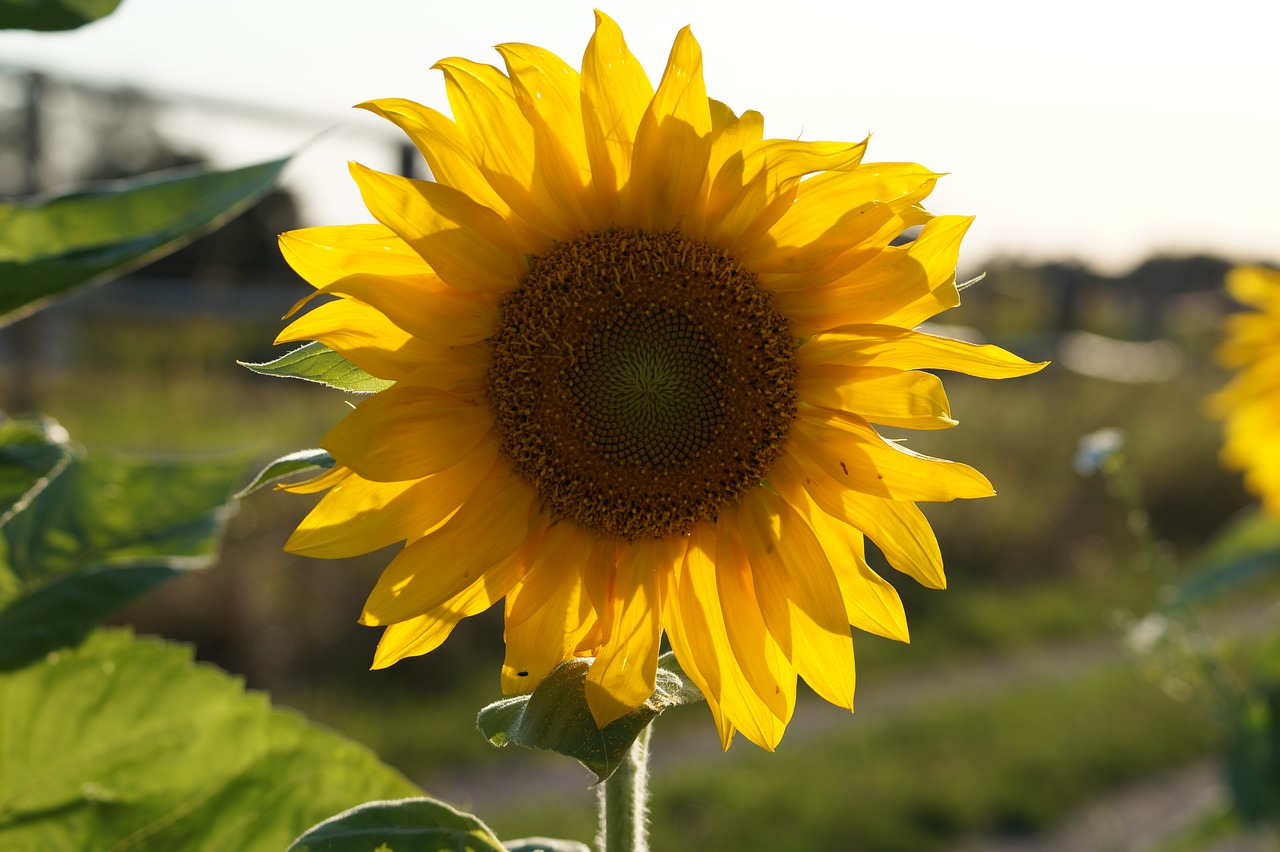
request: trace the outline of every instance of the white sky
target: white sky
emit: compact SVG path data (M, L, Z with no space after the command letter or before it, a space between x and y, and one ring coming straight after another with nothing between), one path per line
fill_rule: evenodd
M928 203L933 212L977 214L962 257L964 268L1001 255L1039 260L1075 257L1115 272L1154 252L1216 252L1234 260L1280 262L1280 8L1274 0L1217 0L1211 3L1094 0L1049 4L984 0L882 3L785 0L781 3L597 0L616 19L655 83L678 27L690 23L703 48L708 93L737 110L760 109L768 136L852 140L874 133L868 160L913 160L949 174ZM172 93L210 96L317 115L315 126L285 125L264 136L255 124L222 125L178 116L173 126L197 138L227 166L288 153L327 125L352 127L309 146L287 176L304 201L312 224L367 221L344 165L347 158L393 169L384 147L369 147L381 121L347 107L373 97L402 96L448 110L435 61L451 54L501 65L491 45L517 40L548 47L577 67L592 29L592 2L537 0L125 0L115 15L71 34L0 33L0 61Z

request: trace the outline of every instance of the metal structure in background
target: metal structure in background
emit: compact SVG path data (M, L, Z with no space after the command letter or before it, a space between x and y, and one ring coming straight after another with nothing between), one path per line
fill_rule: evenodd
M333 126L331 117L210 97L141 90L0 63L0 200L23 199L64 186L122 177L199 162L207 153L167 138L158 125L166 110L196 111L210 127L220 122L259 125L265 130L300 130L311 136ZM0 330L0 375L8 389L0 410L31 411L39 409L35 378L68 366L83 324L117 317L204 318L223 323L276 321L300 294L296 278L256 271L237 275L234 282L202 280L200 276L162 279L153 269L149 275L133 274L104 288L91 290ZM377 144L384 144L402 175L415 177L425 169L415 148L394 131L371 127L352 129ZM292 220L278 229L298 226Z

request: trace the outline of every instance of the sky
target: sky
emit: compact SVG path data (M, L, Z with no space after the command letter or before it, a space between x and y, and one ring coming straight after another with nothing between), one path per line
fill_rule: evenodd
M857 141L872 133L867 161L914 161L947 175L926 205L935 213L977 215L962 253L962 269L996 259L1081 260L1104 272L1120 273L1152 254L1216 253L1236 262L1280 262L1280 3L1222 0L1211 3L1080 0L1073 3L920 0L912 4L786 0L782 3L535 0L363 0L125 0L113 16L71 33L0 32L0 63L61 73L87 81L130 84L185 102L227 101L260 108L262 119L230 121L203 108L179 109L167 120L174 133L203 145L221 166L241 165L303 149L285 176L300 196L309 225L370 221L347 174L346 160L392 170L394 129L350 106L376 97L405 97L448 111L441 77L430 65L451 55L502 65L492 45L513 41L541 45L579 66L598 5L621 25L630 46L656 84L675 33L687 23L702 46L707 93L735 109L763 112L767 137Z

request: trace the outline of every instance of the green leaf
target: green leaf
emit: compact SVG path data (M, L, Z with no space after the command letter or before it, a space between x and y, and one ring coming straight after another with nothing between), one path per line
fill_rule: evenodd
M44 31L58 31L74 29L108 15L116 9L121 0L0 0L0 29L26 29Z
M225 852L279 852L309 826L333 813L363 801L421 794L413 785L363 747L309 723L297 714L272 709L263 694L245 693L241 682L210 666L193 662L190 648L132 636L123 630L96 633L78 649L51 654L45 661L0 678L0 850L114 849L135 852Z
M1191 575L1179 585L1171 607L1181 607L1258 580L1280 571L1280 522L1260 510L1242 516L1217 537L1195 561Z
M62 195L0 204L0 326L15 321L80 288L106 281L173 251L238 214L270 189L289 159L285 159L229 171L181 170L107 184Z
M15 514L23 510L70 462L73 454L65 430L55 422L49 419L25 421L12 420L0 415L0 527L4 526Z
M288 848L288 852L371 852L375 850L414 852L504 852L504 848L488 828L476 817L428 797L393 801L369 802L339 814L311 828Z
M270 463L259 472L250 483L238 492L235 497L242 498L269 484L298 473L309 471L330 469L337 463L327 451L320 449L306 449L289 454Z
M1225 756L1227 782L1237 812L1249 823L1275 822L1280 819L1280 684L1271 684L1267 687L1254 688L1235 709L1236 718L1232 720L1232 738Z
M655 692L643 705L602 729L598 728L587 705L583 685L591 660L573 659L560 664L529 694L497 702L480 711L477 722L480 731L496 746L502 747L512 743L526 747L553 751L577 759L603 782L616 770L643 729L667 708L702 701L703 696L678 667L671 653L660 658Z
M260 374L294 378L326 385L338 389L356 393L374 393L390 387L394 382L377 378L369 374L329 347L319 342L310 342L272 361L258 364L237 361L242 366Z
M0 671L22 666L53 649L80 641L94 626L132 598L184 572L205 567L215 560L218 540L231 510L228 502L246 467L241 459L149 459L107 453L88 457L79 454L0 530Z
M539 837L532 837L504 842L505 849L509 852L591 852L590 848L581 842L571 840Z

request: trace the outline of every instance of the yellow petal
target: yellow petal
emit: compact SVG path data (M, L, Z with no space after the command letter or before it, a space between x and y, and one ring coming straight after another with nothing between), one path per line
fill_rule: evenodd
M971 221L971 217L937 217L929 222L914 241L907 245L886 248L846 277L831 284L793 292L779 292L775 296L778 309L792 320L793 333L804 336L853 323L885 323L909 328L959 303L954 277L960 242Z
M430 388L397 384L362 401L351 414L334 426L320 443L336 459L367 479L388 482L420 478L444 470L484 439L494 424L492 411L480 399L461 396Z
M367 304L376 309L398 327L416 337L441 346L458 346L486 339L496 331L499 317L496 297L486 294L460 292L445 284L435 275L400 277L353 274L331 282L294 306L290 316L317 295L342 295Z
M587 703L598 726L602 728L644 703L655 689L658 650L661 633L662 591L667 585L666 575L683 556L684 541L680 538L669 537L661 540L633 542L622 554L616 569L610 595L613 606L609 616L612 622L607 632L608 637L587 674L584 686Z
M850 624L859 629L898 641L909 642L909 632L904 608L896 589L866 564L863 535L852 527L821 510L802 488L787 495L787 499L809 524L820 542L839 584L845 611Z
M392 276L415 276L431 272L424 260L390 229L381 224L362 224L358 225L316 227L291 231L280 235L279 242L282 254L291 267L312 286L320 289L351 274L372 274Z
M848 619L842 605L841 591L825 553L809 524L777 494L759 487L744 497L740 505L740 528L744 548L750 563L753 582L764 620L783 652L792 660L800 676L824 699L852 711L855 681L854 658Z
M907 207L921 202L932 190L939 175L913 163L870 163L845 171L831 171L806 180L799 185L794 202L761 239L734 255L743 263L758 272L788 273L811 269L826 264L842 253L871 241L889 221Z
M428 653L443 643L453 629L463 618L478 614L503 597L517 580L524 564L518 559L508 557L495 566L457 595L444 604L423 615L387 626L376 650L372 669L385 668L404 658Z
M729 646L746 680L755 694L781 722L789 722L794 709L796 672L793 665L766 626L751 575L751 569L739 530L738 507L722 509L718 520L715 568L717 588Z
M949 370L984 378L997 379L1027 375L1044 368L1048 362L1032 363L993 345L970 343L894 326L865 324L843 326L811 338L797 351L797 360L802 372L811 365L829 364L850 367L883 367L908 370L927 369Z
M723 748L728 748L735 730L762 747L772 751L783 736L785 725L755 694L741 670L730 645L716 582L716 527L702 520L691 531L684 561L673 576L672 588L674 599L668 601L666 624L672 647L683 665L688 661L686 672L693 676L712 706Z
M450 106L458 126L471 148L474 159L486 180L530 229L546 238L564 238L572 235L560 232L560 227L533 189L536 169L534 158L534 134L517 101L510 80L496 67L455 57L440 61L433 67L443 72ZM526 249L536 253L546 247L540 244Z
M570 522L553 524L544 536L525 575L507 596L504 636L506 651L501 678L503 693L512 694L530 691L556 666L573 656L577 648L595 624L595 614L583 585L582 568L589 556L592 543L591 536Z
M405 132L426 160L433 180L457 190L505 218L510 211L510 207L491 187L476 163L468 141L453 121L435 110L412 101L396 98L388 98L361 103L357 106L388 119Z
M599 205L606 221L617 219L619 192L631 181L633 152L637 131L654 93L651 85L641 65L627 47L620 29L606 14L595 11L596 28L583 57L581 82L584 137Z
M287 551L317 558L341 558L373 551L399 541L415 539L440 524L465 501L492 467L497 457L497 442L491 435L447 469L424 479L385 483L371 481L352 475L333 487L300 524L285 545Z
M802 177L819 171L852 169L860 162L867 143L811 142L772 139L751 144L728 158L715 177L707 204L708 237L712 243L737 256L754 243L789 210L796 196Z
M978 471L964 464L917 454L897 442L887 442L864 420L856 415L815 406L801 408L798 420L792 425L792 437L797 446L827 477L840 486L887 499L918 501L944 501L994 496L990 482Z
M779 459L770 473L770 482L785 496L802 487L824 511L852 526L876 544L891 566L930 588L945 588L940 549L929 523L913 502L886 499L862 493L832 479L814 462L794 446ZM787 497L793 505L798 501Z
M884 205L887 209L870 224L879 224L879 229L861 241L861 245L842 248L838 245L829 245L825 239L792 252L781 251L777 253L778 266L789 271L772 272L760 268L758 275L761 287L768 291L777 293L833 287L858 274L863 266L877 259L884 261L885 252L892 248L891 255L898 249L890 245L910 229L927 225L937 218L918 205L908 204L904 206Z
M599 227L601 220L591 183L591 169L584 140L579 74L555 54L538 47L522 44L505 44L496 47L505 60L516 100L522 113L532 128L534 148L533 197L543 200L542 208L555 222L560 233L571 234Z
M502 217L453 188L429 181L418 181L378 172L353 163L351 170L368 210L421 256L446 283L460 291L502 293L513 289L526 270L525 252L539 248L520 243Z
M375 670L384 669L405 658L426 654L438 647L446 640L463 616L459 613L447 607L440 607L431 612L408 620L389 625L385 628L375 651L371 669Z
M871 367L847 367L831 363L802 367L796 386L800 399L811 405L853 412L870 422L888 426L926 430L949 428L957 423L950 415L949 404L941 381L930 373Z
M622 190L622 223L655 232L667 231L678 225L691 210L700 193L706 175L711 143L710 109L703 79L701 51L689 28L685 27L677 34L661 82L641 120L636 135L630 183Z
M339 299L319 306L293 322L276 338L277 343L315 340L329 346L372 375L397 382L415 371L422 375L425 367L430 373L432 386L447 390L464 384L471 385L482 382L491 356L487 346L447 347L427 342L404 331L371 306L348 299Z
M384 570L366 602L360 623L376 626L405 620L433 610L469 587L518 548L544 521L536 514L537 494L521 478L509 475L491 474L449 520L437 530L407 546Z

